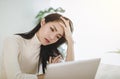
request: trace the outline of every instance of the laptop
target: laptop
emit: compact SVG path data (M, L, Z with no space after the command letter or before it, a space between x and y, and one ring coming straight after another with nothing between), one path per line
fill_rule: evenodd
M61 63L53 64L48 65L47 70L45 75L45 79L94 79L98 68L100 62L100 58L96 58L92 59L83 60L73 61Z

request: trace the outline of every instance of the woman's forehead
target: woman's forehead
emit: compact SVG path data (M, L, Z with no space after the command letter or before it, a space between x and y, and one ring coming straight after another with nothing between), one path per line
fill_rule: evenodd
M64 27L64 23L61 21L56 21L52 23L56 25L56 26L60 26L62 29Z

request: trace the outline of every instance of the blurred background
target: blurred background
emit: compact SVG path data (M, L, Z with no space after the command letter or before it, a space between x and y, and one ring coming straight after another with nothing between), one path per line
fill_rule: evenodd
M100 57L104 57L106 58L105 62L114 63L116 63L112 60L115 60L118 64L118 57L120 60L120 56L116 55L117 54L113 52L111 55L111 53L108 55L109 52L114 51L120 50L120 1L118 0L0 0L0 57L1 59L2 51L2 47L3 41L5 37L16 33L26 32L32 29L36 24L36 18L35 18L39 11L42 10L46 9L50 7L56 8L61 7L64 9L65 9L65 13L62 14L65 16L66 16L72 20L74 25L74 30L73 37L75 45L74 47L75 51L75 60L80 60L84 59Z

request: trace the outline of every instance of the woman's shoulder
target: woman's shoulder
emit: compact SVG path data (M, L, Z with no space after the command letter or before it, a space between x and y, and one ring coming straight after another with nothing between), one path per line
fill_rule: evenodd
M19 42L24 40L21 36L17 35L8 35L10 36L6 36L4 39L5 42Z

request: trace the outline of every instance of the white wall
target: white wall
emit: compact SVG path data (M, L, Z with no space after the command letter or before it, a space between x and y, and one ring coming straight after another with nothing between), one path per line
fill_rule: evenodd
M44 9L49 7L50 1L48 0L0 0L0 59L1 57L2 45L4 37L8 36L9 35L21 32L25 32L30 30L30 29L34 28L35 22L36 24L35 20L36 21L35 17L40 10ZM0 61L1 63L1 58Z
M69 17L73 21L75 30L73 35L75 42L75 54L76 60L79 59L89 58L94 57L100 57L105 53L109 52L110 51L114 51L120 49L120 1L118 0L68 0L51 0L51 6L55 7L59 7L60 6L65 9L66 9L65 15Z

